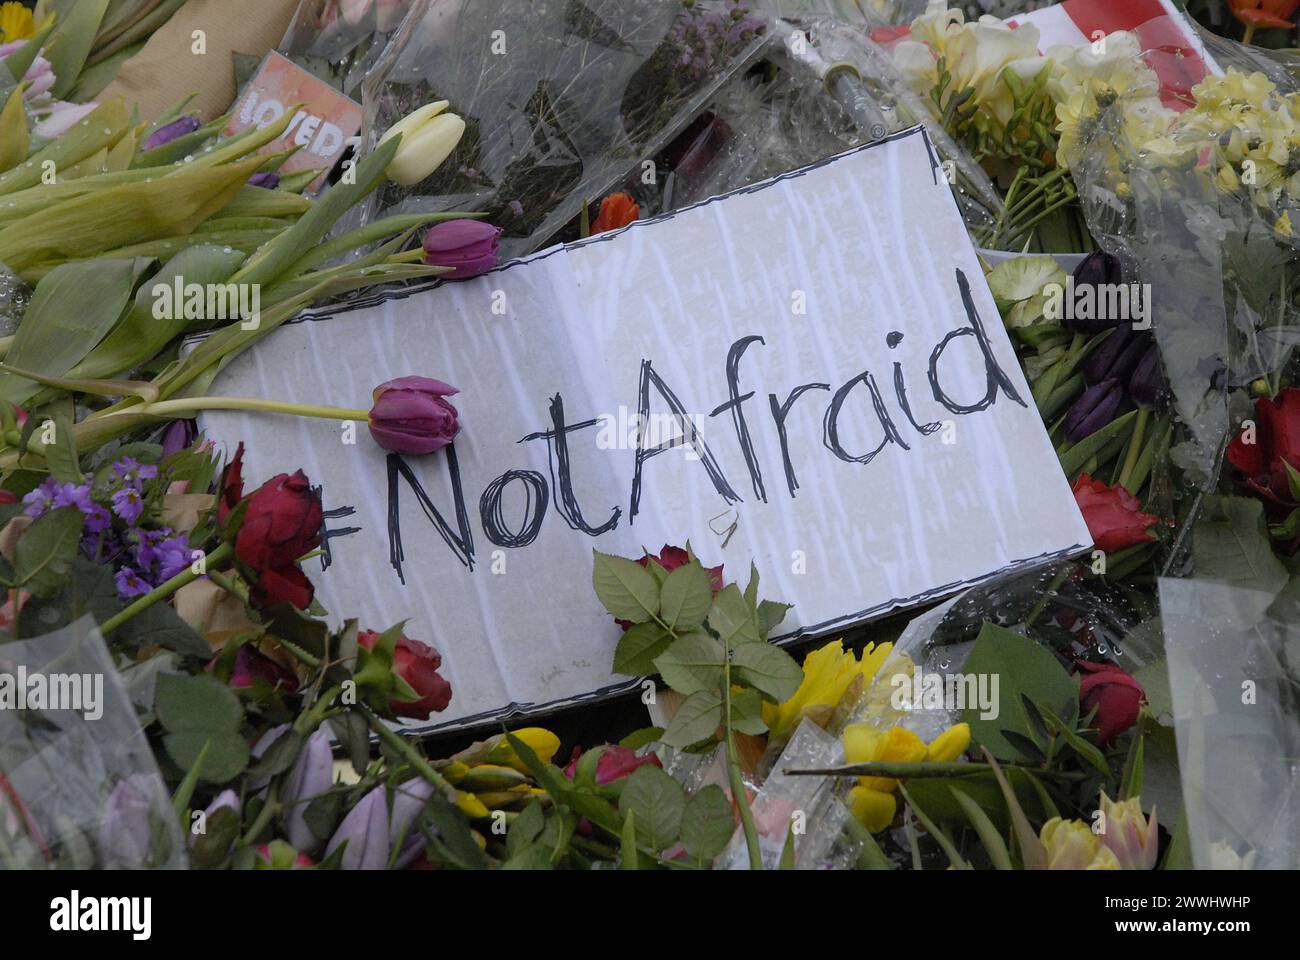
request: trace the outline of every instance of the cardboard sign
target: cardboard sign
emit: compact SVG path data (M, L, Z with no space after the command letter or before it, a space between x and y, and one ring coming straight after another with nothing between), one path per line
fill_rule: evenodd
M408 618L407 634L437 646L455 694L450 709L433 722L486 722L514 712L535 712L623 689L629 682L610 673L620 629L601 608L591 587L592 549L627 556L689 541L702 560L744 584L754 561L767 598L794 603L781 635L821 634L952 593L1007 569L1082 552L1091 541L1036 409L948 186L924 131L917 128L733 194L515 262L475 280L397 292L342 311L316 313L279 330L231 365L215 385L218 393L362 407L383 380L417 373L455 384L462 431L453 445L428 457L387 456L360 424L233 413L207 414L200 426L227 447L246 443L245 478L301 469L323 490L329 553L306 567L332 617L381 628Z
M281 137L264 147L261 153L276 153L297 145L300 149L281 166L280 173L293 173L316 168L324 171L308 186L311 191L318 190L344 151L349 139L357 134L361 127L362 111L359 105L280 54L273 51L267 54L258 71L239 96L224 134L229 136L255 126L260 129L274 123L296 104L304 104Z

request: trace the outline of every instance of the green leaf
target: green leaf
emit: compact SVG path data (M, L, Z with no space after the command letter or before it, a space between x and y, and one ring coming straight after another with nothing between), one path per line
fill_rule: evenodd
M56 79L52 92L56 98L62 98L74 87L92 49L101 24L108 9L110 0L77 0L76 4L69 4L56 24L54 31L47 42L45 56L49 60Z
M788 611L793 608L794 605L765 600L758 605L758 624L762 639L767 639L773 630L783 622Z
M619 741L619 745L628 749L637 750L651 743L658 741L662 735L664 729L657 727L648 727L633 732Z
M646 765L638 768L627 778L620 797L618 809L623 818L635 817L636 835L644 847L657 853L672 845L679 838L686 802L682 786L672 777L657 766Z
M1195 574L1275 595L1287 584L1287 571L1273 551L1268 537L1263 505L1259 500L1236 497L1207 497L1203 519L1194 526L1193 554Z
M228 687L208 675L162 674L157 679L155 695L155 708L160 721L166 729L172 732L203 732L220 733L237 731L243 718L243 710L236 695Z
M745 643L756 643L762 641L762 636L758 628L755 611L746 601L738 586L733 583L726 586L713 600L708 616L708 625L729 647Z
M983 809L967 794L955 784L949 784L948 789L962 808L974 828L995 868L1001 870L1009 870L1013 869L1008 849L999 832Z
M647 569L628 559L593 551L594 556L593 575L593 586L598 597L608 612L616 618L638 624L651 620L660 610L660 588L654 576Z
M5 360L8 365L37 374L62 377L88 354L118 321L129 299L140 265L133 259L103 259L58 266L38 283L29 306ZM0 397L15 403L24 403L41 388L38 383L10 374L4 377Z
M1052 652L1033 640L991 623L985 623L963 669L963 673L997 678L999 686L995 704L999 708L998 717L982 720L979 705L968 705L962 712L962 720L970 724L974 744L987 746L994 755L1002 759L1016 759L1020 752L1001 731L1008 730L1032 740L1036 737L1023 697L1028 697L1037 707L1051 709L1064 723L1073 723L1078 715L1078 686Z
M717 693L702 691L689 696L680 706L663 734L662 742L669 746L685 748L711 737L722 722L722 699Z
M733 809L730 801L721 787L714 783L700 789L687 801L681 820L680 840L691 857L702 864L711 861L725 850L736 828Z
M733 692L731 699L731 720L733 729L737 732L753 736L757 736L767 732L768 727L762 716L763 699L758 690L750 688L737 693Z
M1066 478L1073 482L1086 464L1095 455L1115 437L1120 435L1131 427L1138 411L1130 411L1074 445L1059 457Z
M53 437L51 443L42 447L41 452L51 475L60 482L78 484L84 479L79 463L72 423L67 415L60 411L53 415Z
M794 836L794 826L792 822L788 829L786 839L782 851L778 866L778 870L788 871L792 871L796 869L796 862Z
M85 517L73 506L49 511L38 519L19 537L16 545L14 566L18 584L40 598L51 596L63 588L78 552Z
M137 650L158 646L183 655L206 660L211 658L213 652L209 643L184 621L169 603L157 603L126 621L114 634L115 640L123 642Z
M712 591L709 574L697 561L692 561L668 574L662 586L660 601L660 619L671 629L680 634L698 627L703 623L712 603Z
M685 695L707 690L716 691L721 684L723 673L724 649L720 642L704 633L698 632L679 638L662 654L655 659L654 664L666 683L674 690Z
M1040 708L1055 732L1063 738L1068 746L1076 752L1099 772L1108 779L1113 775L1105 756L1098 747L1078 735L1071 725L1066 724L1055 713L1045 706Z
M655 659L667 650L673 639L671 635L656 623L637 623L622 635L615 650L613 669L615 673L634 676L647 676L656 673Z
M225 784L237 777L246 768L250 753L247 742L235 732L216 733L200 730L167 733L163 740L165 749L173 761L183 769L199 768L201 779L214 784ZM201 767L198 759L203 756Z
M753 643L739 646L732 651L732 664L733 676L762 692L776 702L782 702L793 695L803 680L803 671L797 662L784 650L766 643Z
M626 813L620 840L620 870L639 870L639 856L636 843L635 813L632 809Z

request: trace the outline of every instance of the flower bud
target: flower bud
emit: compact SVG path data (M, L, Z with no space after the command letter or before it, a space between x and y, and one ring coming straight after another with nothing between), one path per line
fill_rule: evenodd
M1158 826L1154 806L1149 820L1142 812L1140 802L1136 797L1120 802L1112 801L1103 791L1101 795L1102 830L1100 834L1100 842L1114 854L1122 870L1151 870L1155 867L1158 850Z
M1129 379L1128 392L1131 399L1139 406L1149 408L1158 406L1164 402L1168 393L1168 386L1165 378L1160 350L1156 342L1151 342L1134 369Z
M373 404L369 417L369 426L373 439L384 449L401 454L430 454L451 443L459 432L458 411L446 398L459 392L457 388L437 380L416 376L409 376L383 383L373 391Z
M185 116L163 126L154 131L144 142L141 147L141 151L148 151L195 132L202 126L200 118L196 116Z
M325 838L316 836L306 820L306 810L312 800L330 790L334 783L333 760L329 734L322 729L318 729L311 736L300 752L282 788L281 798L286 812L286 830L290 843L299 850L310 852L316 850Z
M503 231L493 225L476 220L458 219L436 224L427 231L423 239L424 263L429 266L450 268L449 278L464 279L476 276L496 266L499 261L499 239Z
M401 142L387 170L388 178L403 186L413 186L432 174L446 159L459 143L466 127L464 120L457 115L444 112L450 104L444 100L421 107L393 125L380 140L381 144L396 136L401 136Z
M383 869L387 867L390 853L389 830L390 826L385 787L379 786L369 791L346 816L329 842L327 856L332 854L345 843L340 865L343 870Z
M1064 432L1068 439L1077 443L1114 421L1123 398L1122 384L1117 379L1107 379L1089 388L1075 402L1067 414L1064 423Z
M1076 268L1073 274L1073 284L1076 290L1082 287L1091 287L1096 291L1102 286L1123 283L1123 269L1119 260L1105 251L1098 250L1088 256ZM1091 336L1116 326L1122 322L1121 318L1095 318L1083 319L1075 317L1062 318L1062 326L1073 332Z

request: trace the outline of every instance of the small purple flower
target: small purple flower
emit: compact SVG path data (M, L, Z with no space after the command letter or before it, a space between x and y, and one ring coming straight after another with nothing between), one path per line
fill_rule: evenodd
M115 574L115 581L119 596L123 599L128 599L149 593L154 587L143 579L131 567L124 567Z
M112 516L107 509L100 505L92 503L89 510L83 511L86 515L85 528L86 532L92 534L99 534L111 528L112 522Z
M124 487L113 494L111 499L114 513L128 524L136 524L143 510L143 499L139 490L132 487Z
M164 540L157 549L157 561L160 581L166 582L186 569L190 562L190 553L188 544L184 538L178 537Z
M53 508L55 498L60 493L60 484L51 477L47 477L40 485L24 496L23 501L26 505L25 514L36 519Z
M60 485L53 501L54 508L75 507L83 513L88 515L96 506L90 498L90 484L81 484L65 483Z
M186 116L174 121L159 128L146 139L141 149L147 151L157 148L179 138L195 132L201 127L201 119L196 116Z
M156 478L158 474L158 468L153 465L144 465L129 456L113 464L112 470L124 483L138 485L140 481L148 480Z

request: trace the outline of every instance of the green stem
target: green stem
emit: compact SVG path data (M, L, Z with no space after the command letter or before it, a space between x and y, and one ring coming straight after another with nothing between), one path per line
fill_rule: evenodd
M107 416L126 415L139 415L159 417L172 417L182 413L189 413L205 410L240 410L289 414L293 415L345 421L368 421L370 411L358 409L267 400L256 398L205 397L189 397L134 406L114 413L105 412Z
M1150 408L1140 407L1124 464L1118 480L1119 485L1136 495L1137 491L1131 489L1128 484L1142 452L1146 429L1150 415Z
M1257 28L1255 24L1251 23L1246 23L1242 43L1246 45L1251 45L1253 42L1253 38Z
M427 759L406 740L394 731L368 707L363 704L356 704L352 709L358 710L379 739L400 755L425 779L437 788L450 803L457 804L457 791L428 763Z
M730 649L728 644L724 652L724 669L723 688L724 710L723 715L729 780L734 800L739 810L746 843L751 870L762 870L762 860L757 832L738 762L731 713Z
M200 578L202 574L195 573L191 566L148 593L138 598L124 609L103 623L100 628L101 634L106 637L128 620L150 608L157 603L168 598L182 587ZM233 545L224 543L205 558L205 564L218 565L233 556Z

